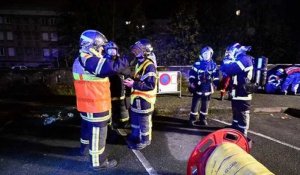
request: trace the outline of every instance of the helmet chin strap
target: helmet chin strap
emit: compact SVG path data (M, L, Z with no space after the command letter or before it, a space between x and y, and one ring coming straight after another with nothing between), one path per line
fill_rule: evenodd
M90 48L89 51L96 56L100 58L103 58L102 54L95 50L94 48Z

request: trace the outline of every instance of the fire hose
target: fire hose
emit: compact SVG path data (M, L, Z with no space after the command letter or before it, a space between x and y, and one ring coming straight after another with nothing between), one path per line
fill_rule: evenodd
M210 134L203 138L194 149L190 156L188 162L187 171L187 175L275 175L271 172L263 165L250 155L250 149L247 138L243 134L236 130L232 129L221 129Z

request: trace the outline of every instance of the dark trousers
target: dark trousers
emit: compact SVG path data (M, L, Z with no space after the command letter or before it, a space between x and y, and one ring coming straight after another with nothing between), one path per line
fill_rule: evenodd
M192 103L190 115L190 121L195 121L197 120L199 115L200 115L200 120L205 120L207 115L208 115L208 110L211 97L211 95L206 96L204 95L199 95L195 93L194 94L192 99ZM200 101L201 103L201 108L200 105Z
M152 113L142 114L144 113L138 113L131 111L130 113L131 131L131 136L136 139L137 142L139 142L143 143L151 141L152 137Z
M120 125L125 122L128 122L129 120L129 114L125 104L125 99L121 100L113 100L112 103L112 119L113 125L119 126Z
M106 160L107 156L105 152L105 148L107 135L107 121L95 122L94 120L93 122L82 119L81 128L81 149L85 149L85 147L89 147L89 156L91 163L93 167L98 167ZM82 113L80 114L86 117L93 118L95 114L91 113Z
M247 136L247 132L249 127L250 121L250 102L248 99L247 101L243 100L232 100L232 110L233 116L232 127L240 131L246 136Z

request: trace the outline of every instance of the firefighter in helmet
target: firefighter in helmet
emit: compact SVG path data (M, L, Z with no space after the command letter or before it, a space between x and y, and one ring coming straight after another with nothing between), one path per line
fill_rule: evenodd
M220 83L220 100L224 100L225 94L226 96L226 90L228 94L228 99L231 99L231 87L230 85L231 77L229 76L224 72L222 72L222 79ZM234 58L233 59L230 55L229 47L228 46L225 52L225 56L223 60L222 61L221 65L226 64L232 62Z
M205 46L201 51L199 56L199 60L196 61L193 65L189 73L189 89L191 93L193 93L192 103L191 110L189 118L189 125L191 126L195 126L195 123L200 114L200 125L207 125L207 122L206 117L208 114L209 103L211 98L211 94L214 92L213 83L214 78L217 77L216 68L217 68L216 64L212 59L213 54L213 50L210 46ZM200 105L200 101L201 103L201 108Z
M251 104L250 103L252 99L252 93L254 92L249 92L246 87L249 81L253 80L253 62L254 58L246 53L251 50L251 46L243 46L238 43L235 43L229 47L230 55L234 61L222 65L220 69L228 75L232 77L232 98L231 102L232 108L233 118L231 127L238 130L247 136L247 132L249 127L250 117L250 108Z
M81 146L80 151L83 155L89 148L89 155L92 167L95 171L102 169L115 167L117 164L116 160L109 160L105 155L105 149L107 133L107 125L110 120L111 114L111 107L110 84L108 77L117 73L129 65L129 60L125 59L120 59L114 60L103 57L103 48L107 41L106 37L103 34L96 30L86 30L81 34L79 43L80 45L79 55L75 60L73 64L73 74L75 91L76 97L77 109L80 113L82 119L81 128Z
M152 126L152 114L154 110L154 105L156 100L157 84L157 77L156 62L152 47L148 39L141 39L131 46L131 51L137 59L139 61L136 65L134 74L133 79L129 78L124 81L124 84L128 87L132 88L131 97L130 117L131 127L131 133L128 137L128 147L131 149L142 149L151 144Z
M124 75L122 74L116 74L109 77L110 82L110 86L112 105L112 125L114 129L126 127L128 122L129 122L129 115L125 105L125 87L123 83L124 79ZM104 56L105 58L115 60L120 58L118 46L114 42L110 41L104 47L105 54Z

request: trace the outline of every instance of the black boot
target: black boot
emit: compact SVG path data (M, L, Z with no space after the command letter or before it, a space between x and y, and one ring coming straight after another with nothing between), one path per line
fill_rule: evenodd
M101 165L97 167L93 167L94 172L95 171L99 171L101 170L113 168L117 166L117 161L113 159L109 161L109 160L106 159L103 163L99 164Z
M200 125L203 126L207 126L208 124L207 120L205 119L201 119L199 122Z
M147 141L139 143L135 144L131 144L127 146L131 149L139 150L143 149L152 143L150 142L152 141Z

